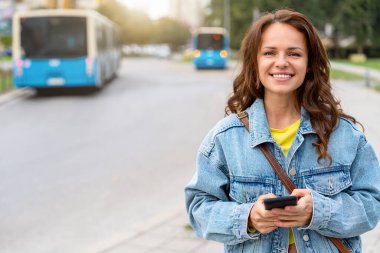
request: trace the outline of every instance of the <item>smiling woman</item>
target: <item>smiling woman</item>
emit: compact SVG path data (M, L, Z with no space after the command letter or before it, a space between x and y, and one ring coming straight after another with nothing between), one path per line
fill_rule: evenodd
M374 228L380 216L380 168L375 153L363 134L355 125L355 118L344 113L339 102L333 95L329 75L330 71L327 53L314 27L304 14L287 9L282 9L266 14L253 23L247 32L241 46L242 67L233 84L233 91L227 103L226 112L228 116L218 122L205 138L199 148L194 176L185 189L187 210L191 224L198 235L224 243L226 252L236 253L285 251L290 253L323 252L362 252L360 235ZM297 197L297 205L265 210L264 200L289 195ZM282 186L272 168L277 161L288 181ZM294 189L285 190L285 185L291 185L289 181L295 184Z
M167 16L169 13L169 0L151 1L153 0L120 0L118 1L124 4L125 4L128 8L145 12L151 19L159 19L160 17Z

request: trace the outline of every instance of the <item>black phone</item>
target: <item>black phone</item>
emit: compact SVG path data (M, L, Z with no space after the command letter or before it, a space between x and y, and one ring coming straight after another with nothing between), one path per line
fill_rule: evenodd
M274 208L283 208L286 206L292 205L293 206L297 205L297 197L295 196L282 196L284 197L280 197L264 199L264 205L266 210L270 210Z

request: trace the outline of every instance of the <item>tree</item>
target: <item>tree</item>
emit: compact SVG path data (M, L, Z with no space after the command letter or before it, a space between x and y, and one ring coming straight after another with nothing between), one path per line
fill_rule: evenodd
M340 22L336 23L336 27L346 36L353 35L356 39L355 43L357 48L358 53L363 53L364 48L372 38L373 32L369 7L370 7L368 0L350 0L352 1L347 1L343 4L341 4L341 9L338 14Z
M123 35L125 43L129 44L133 43L140 44L146 44L155 42L154 34L153 29L154 31L154 26L152 22L146 14L141 12L135 11L129 11L124 24Z
M252 22L253 9L257 8L262 13L281 8L289 8L304 13L312 22L319 31L323 33L326 24L332 24L334 28L334 32L332 38L334 46L337 50L339 40L351 36L356 37L356 45L358 52L362 52L364 47L368 46L370 41L374 47L380 47L380 26L377 24L380 19L380 1L376 0L336 0L332 1L326 0L310 0L306 1L302 0L240 0L238 1L230 1L231 17L231 47L238 48L246 30ZM209 7L209 13L205 18L204 25L211 26L219 26L223 24L223 0L211 0Z
M231 30L228 32L230 33L231 47L236 49L240 47L240 44L245 32L251 23L252 21L253 6L251 1L230 1L231 6L230 7ZM224 22L224 2L220 0L212 0L208 8L210 13L204 17L204 26L213 26L211 27L219 26L223 26Z
M165 43L169 44L171 48L175 51L182 45L188 43L191 38L191 34L188 26L170 18L165 17L158 20L155 24L155 41L158 43Z
M372 33L372 46L376 48L380 48L380 27L378 24L378 23L380 19L380 1L375 0L371 0L370 2L369 0L369 10L371 10L370 17L369 16L370 20L371 26L373 30Z
M154 23L145 13L137 11L130 11L123 5L114 0L107 0L98 10L99 12L110 19L119 26L122 34L121 36L123 43L130 44L167 43L175 50L180 46L187 43L190 38L190 32L188 27L178 21L167 18L162 18Z

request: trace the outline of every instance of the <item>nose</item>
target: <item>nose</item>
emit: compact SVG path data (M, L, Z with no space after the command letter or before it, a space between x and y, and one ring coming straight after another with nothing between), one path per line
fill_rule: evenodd
M285 54L278 54L276 58L275 66L281 68L287 67L289 64L288 62Z

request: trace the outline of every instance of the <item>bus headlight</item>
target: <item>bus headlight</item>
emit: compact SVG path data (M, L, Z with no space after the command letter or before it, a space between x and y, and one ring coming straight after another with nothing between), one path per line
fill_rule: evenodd
M226 50L222 50L220 51L220 55L222 58L226 58L228 56L228 52Z
M201 53L200 50L194 50L193 53L193 57L197 58L200 57Z

